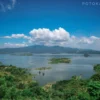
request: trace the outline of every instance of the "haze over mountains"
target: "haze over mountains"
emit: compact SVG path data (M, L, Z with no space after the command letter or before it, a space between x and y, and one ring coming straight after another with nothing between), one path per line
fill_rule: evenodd
M55 46L51 46L37 45L32 45L34 46L30 46L18 48L8 48L0 49L0 53L19 53L24 52L39 53L53 53L51 54L60 53L86 53L93 54L91 53L96 54L100 54L100 51L85 49L81 49L75 48L65 47Z

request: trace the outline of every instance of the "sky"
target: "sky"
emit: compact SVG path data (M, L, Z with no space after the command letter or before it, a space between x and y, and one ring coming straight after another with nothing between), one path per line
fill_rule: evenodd
M38 45L55 46L59 46L76 48L89 49L100 50L100 0L0 0L0 48L12 48L28 46L33 45Z

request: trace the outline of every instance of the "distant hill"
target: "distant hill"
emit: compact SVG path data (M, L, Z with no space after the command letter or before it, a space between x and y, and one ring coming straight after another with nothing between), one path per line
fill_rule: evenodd
M8 48L0 49L0 53L19 53L24 52L39 53L53 53L51 54L60 53L86 53L93 54L91 53L96 54L100 54L100 51L93 50L83 49L73 48L67 47L53 46L49 46L37 45L33 45L35 46L30 46L18 48Z

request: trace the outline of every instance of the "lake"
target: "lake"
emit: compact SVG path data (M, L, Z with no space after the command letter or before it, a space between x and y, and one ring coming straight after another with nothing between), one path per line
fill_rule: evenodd
M33 54L33 56L19 56L7 54L0 54L0 61L5 64L10 65L10 64L15 65L19 67L25 68L29 68L31 73L37 74L35 78L34 76L34 80L38 81L40 85L44 85L48 83L57 81L62 80L70 79L73 75L79 75L81 74L83 79L84 77L85 79L89 78L94 74L93 67L96 64L100 64L100 55L98 54L92 54L88 57L84 57L83 54ZM63 58L61 57L67 58L71 58L71 63L69 64L64 63L54 64L50 64L48 63L51 58ZM34 69L39 67L52 67L52 69L47 70L43 71L42 70L40 75L38 70L36 70ZM44 72L44 76L43 74Z

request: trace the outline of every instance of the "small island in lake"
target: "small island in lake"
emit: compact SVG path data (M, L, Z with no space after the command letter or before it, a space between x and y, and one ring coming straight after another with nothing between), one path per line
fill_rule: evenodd
M89 55L90 54L86 53L85 52L84 57L88 57Z
M35 70L48 70L52 68L50 67L42 67L38 68L35 68Z
M29 52L25 52L27 53L13 53L10 55L22 56L33 56L33 54Z
M61 63L70 63L72 61L68 58L52 58L51 60L50 58L50 63L54 64Z

